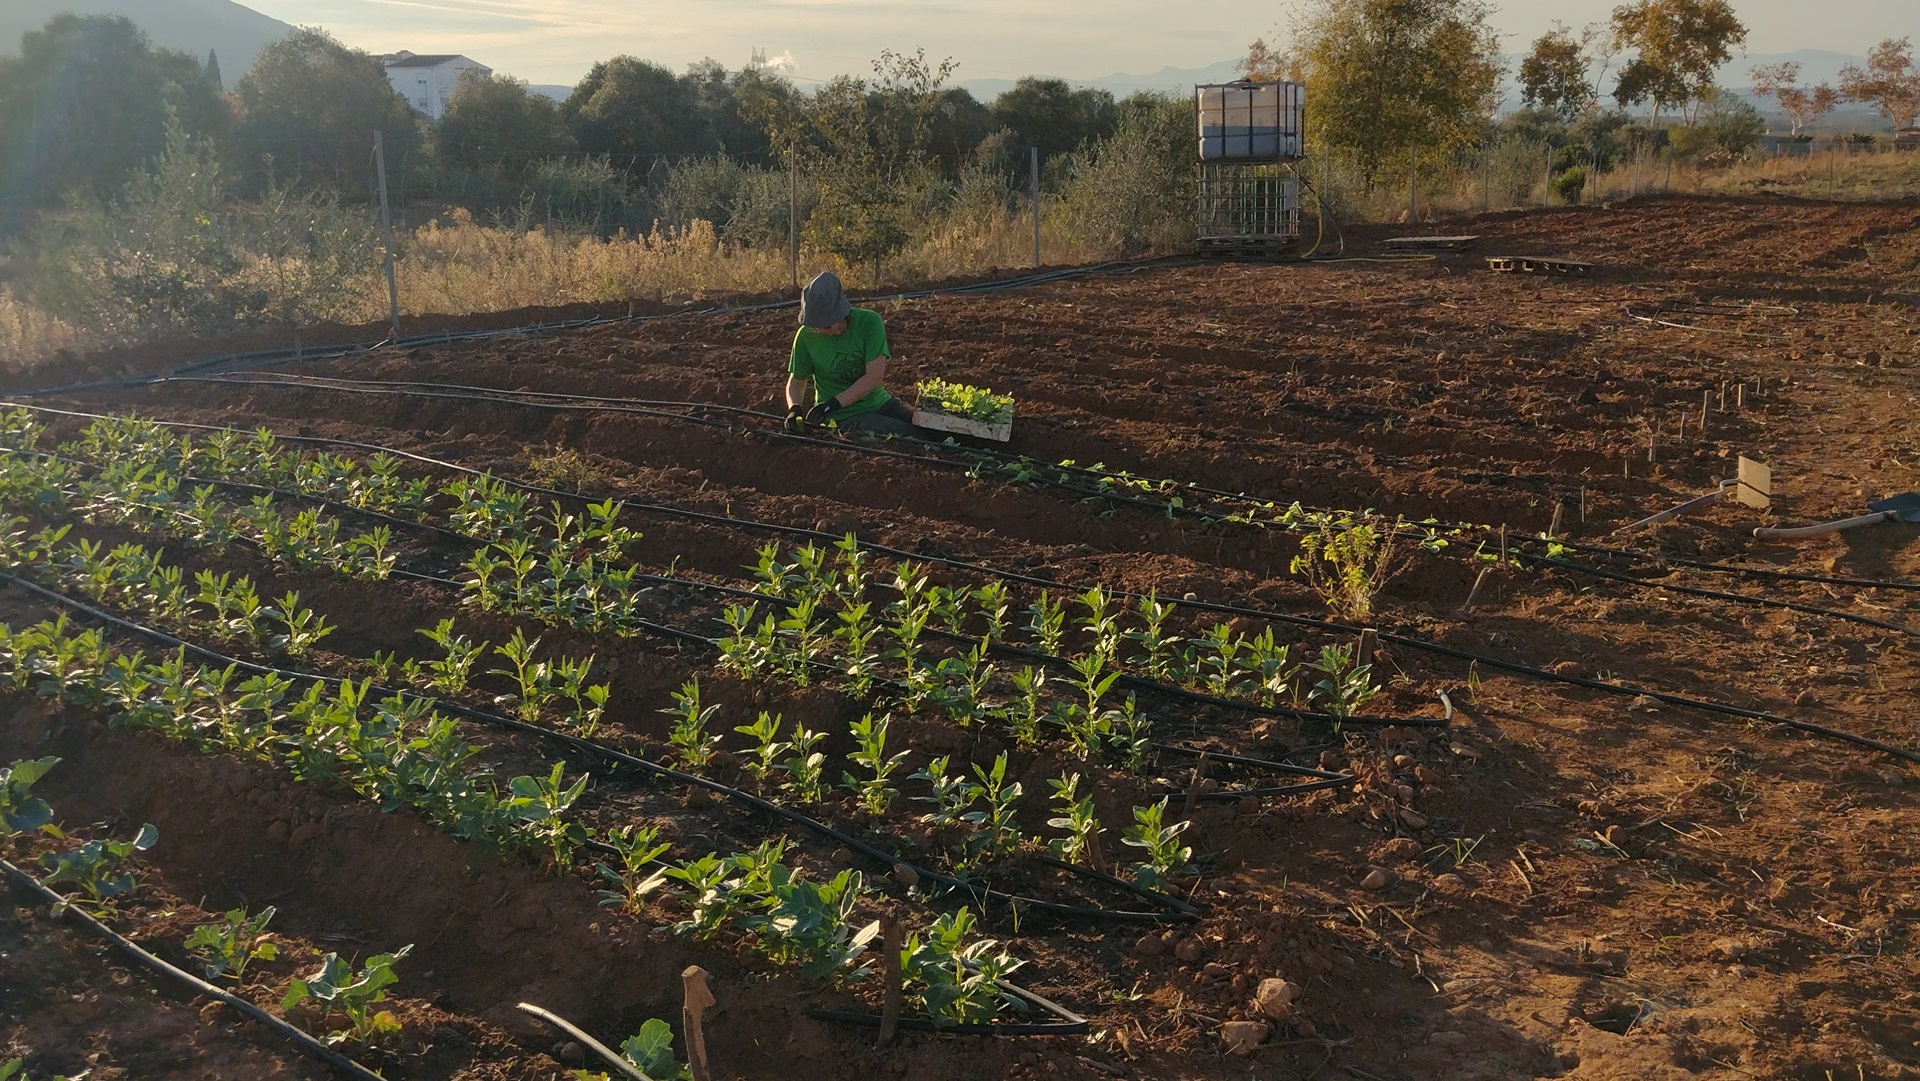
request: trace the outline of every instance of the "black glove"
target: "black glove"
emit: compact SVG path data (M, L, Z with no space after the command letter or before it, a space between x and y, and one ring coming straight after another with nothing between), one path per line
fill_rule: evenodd
M785 416L784 427L787 432L797 434L803 432L806 426L806 410L800 405L790 405Z
M809 425L824 426L829 422L832 413L840 409L842 405L836 397L832 397L818 403L806 414L805 420Z

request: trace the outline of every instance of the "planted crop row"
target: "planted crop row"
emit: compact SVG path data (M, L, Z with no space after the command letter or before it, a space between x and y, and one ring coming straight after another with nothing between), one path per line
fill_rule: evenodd
M597 837L567 815L589 783L585 774L568 783L560 763L546 776L517 776L502 790L471 760L479 748L459 741L454 723L421 698L396 694L374 700L365 683L313 684L301 695L286 678L262 674L236 684L233 669L187 664L184 650L157 660L115 649L100 630L73 631L64 616L17 630L0 623L0 686L102 713L113 727L153 732L203 750L225 750L284 767L301 782L344 787L364 799L414 808L455 837L511 850L541 852L564 874L581 847L591 843L617 855L619 870L601 862L596 872L618 886L602 896L612 906L636 908L662 884L691 914L676 929L705 939L729 931L743 935L770 961L798 966L812 978L857 979L867 968L857 963L873 935L850 919L867 898L858 871L819 884L781 862L784 845L774 841L746 853L660 863L667 850L651 829L619 828ZM966 941L972 915L962 906L918 935L903 959L916 994L936 1023L989 1019L1013 999L992 984L1018 963L979 940ZM115 891L114 860L126 854L103 849L85 866L65 871L75 882L100 884L100 901ZM958 998L947 978L964 982L980 972L993 975Z
M868 596L872 570L855 566L859 583L823 592L805 581L792 597L776 577L816 574L822 553L810 544L791 553L793 562L776 570L777 551L763 551L757 572L771 600L800 607L782 620L758 615L749 635L736 625L731 638L757 674L780 670L802 681L839 639L846 651L839 660L857 696L867 693L877 660L910 654L914 661L901 667L915 709L935 690L935 672L967 656L922 658L928 628L995 646L1012 643L1009 631L1025 633L1026 645L1063 662L1098 657L1102 673L1123 671L1146 680L1266 707L1319 708L1334 716L1353 716L1374 692L1366 666L1341 646L1327 647L1308 665L1291 662L1291 646L1277 644L1270 630L1258 635L1237 634L1218 622L1184 639L1167 629L1175 607L1146 598L1137 607L1139 627L1122 631L1118 625L1136 613L1113 611L1103 589L1078 595L1090 607L1076 628L1068 623L1065 605L1043 591L1027 610L1028 622L1010 627L1005 614L1010 595L1000 582L967 592L929 584L922 569L896 565L892 585L925 590L929 603L881 605ZM467 562L470 589L481 608L533 614L548 622L587 630L635 633L635 576L654 584L661 580L615 563L638 535L618 525L619 504L590 504L584 518L538 504L501 482L482 477L458 479L442 489L454 529L486 545ZM356 476L350 460L321 454L325 467L302 466L304 456L275 450L265 433L245 442L226 438L218 454L138 420L94 424L72 449L144 462L158 472L178 460L241 473L245 479L300 484L303 478L321 478L307 493L335 497L396 490L396 482L375 483ZM898 611L891 625L892 651L868 653L880 629L874 616ZM980 603L981 617L968 628L965 608L970 600ZM1120 656L1115 637L1135 642L1141 650ZM790 630L798 655L786 649L781 630ZM414 500L404 509L424 517L424 504ZM860 552L850 537L840 547L843 554ZM837 609L817 603L829 596L842 602ZM914 626L921 608L928 617L926 628ZM978 684L979 663L967 682Z
M155 553L130 542L113 548L83 540L61 546L69 527L49 527L28 535L14 519L0 523L0 554L13 568L109 604L129 607L171 628L210 633L223 641L301 656L331 628L291 592L276 609L232 600L258 596L249 578L201 571L190 589L180 568L165 565ZM518 630L499 647L460 634L450 618L420 633L442 656L396 663L392 654L377 655L367 663L381 684L396 673L421 690L456 696L466 693L482 659L499 658L508 664L488 671L509 681L515 692L494 698L529 723L551 722L582 737L592 738L608 703L609 686L586 683L594 658L546 657ZM1003 753L990 770L974 767L979 781L947 777L948 760L939 758L908 779L927 780L934 809L922 819L952 838L952 859L959 868L976 867L1013 854L1026 840L1012 814L1021 786L1004 782L1008 759ZM822 805L833 782L821 745L826 734L798 724L785 730L780 717L762 712L755 723L734 728L754 741L740 756L762 793L805 805ZM886 816L903 755L885 752L890 717L855 720L850 733L858 747L839 776L841 786L857 795L859 807L875 821ZM701 706L697 679L676 695L669 743L683 768L698 772L709 763L721 737L707 730L717 707ZM1144 850L1135 875L1154 885L1186 870L1186 849L1148 840L1185 826L1163 826L1165 802L1138 809L1124 840ZM235 749L252 752L271 735L271 726L239 724L223 710L218 729ZM273 691L273 677L257 676L241 685L243 692L265 680ZM287 634L264 633L271 620L287 627ZM1078 784L1079 776L1070 774L1054 784ZM417 712L423 699L406 699Z

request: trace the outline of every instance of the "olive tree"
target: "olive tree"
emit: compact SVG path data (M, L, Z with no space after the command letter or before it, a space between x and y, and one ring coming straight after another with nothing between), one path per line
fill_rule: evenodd
M1727 0L1640 0L1614 9L1611 16L1612 43L1617 52L1632 51L1634 55L1621 67L1613 97L1623 107L1646 104L1656 119L1667 110L1679 111L1686 122L1693 122L1697 105L1715 96L1717 70L1730 61L1734 49L1743 46L1748 32Z
M1480 0L1309 0L1300 12L1290 66L1310 84L1313 105L1308 111L1309 138L1351 151L1369 188L1389 163L1403 160L1411 146L1443 152L1477 142L1497 102L1499 80L1504 68L1497 34L1490 23L1491 8Z

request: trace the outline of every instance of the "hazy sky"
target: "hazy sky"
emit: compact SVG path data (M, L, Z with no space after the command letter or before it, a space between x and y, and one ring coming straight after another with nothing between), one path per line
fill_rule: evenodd
M679 67L709 55L731 69L745 65L755 45L792 60L791 75L819 79L867 69L867 62L883 48L956 58L960 80L1040 73L1084 80L1118 72L1147 74L1164 67L1199 67L1241 55L1250 39L1275 36L1289 9L1284 0L1211 0L1170 4L1162 0L589 0L242 0L249 6L289 23L323 25L348 44L373 51L458 52L533 83L574 83L594 61L625 53ZM1920 34L1916 0L1733 0L1749 29L1749 52L1776 53L1811 47L1861 55L1880 38ZM1576 26L1604 18L1616 0L1509 0L1494 19L1516 53L1557 19Z

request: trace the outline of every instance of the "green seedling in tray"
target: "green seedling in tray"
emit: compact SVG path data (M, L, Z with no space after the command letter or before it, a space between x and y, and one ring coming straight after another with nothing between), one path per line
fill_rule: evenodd
M986 424L1001 424L1010 422L1013 418L1014 400L1011 395L997 394L989 389L929 378L916 384L921 406L932 406L942 412Z

